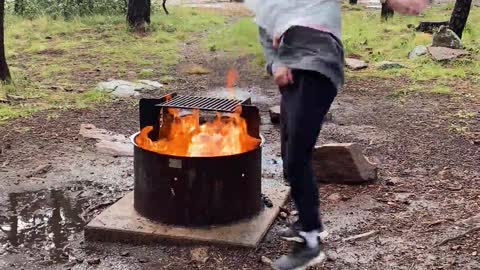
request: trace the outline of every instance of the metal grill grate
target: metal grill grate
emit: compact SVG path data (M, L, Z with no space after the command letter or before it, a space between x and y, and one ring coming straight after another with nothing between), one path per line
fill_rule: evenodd
M161 103L156 106L163 107L175 108L186 109L198 109L203 110L212 111L233 112L237 106L241 105L244 101L232 99L213 98L207 97L183 96L177 95L170 100Z

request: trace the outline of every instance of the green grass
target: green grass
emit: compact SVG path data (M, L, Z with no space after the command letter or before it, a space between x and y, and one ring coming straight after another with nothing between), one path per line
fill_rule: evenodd
M91 90L79 95L75 96L75 103L76 107L83 108L91 107L93 105L100 103L105 103L109 102L113 99L112 98L110 94L103 91Z
M193 9L183 8L170 8L171 15L167 16L160 12L152 15L152 22L147 34L139 35L131 32L126 25L124 16L101 16L79 17L68 20L43 17L27 19L7 14L5 22L5 41L7 58L15 84L0 87L0 99L5 99L8 94L26 98L19 102L0 103L0 118L1 122L30 114L44 109L82 108L110 100L110 96L90 90L99 82L111 78L126 79L127 73L137 74L135 79L147 78L157 80L168 77L172 67L179 62L183 42L192 41L212 29L222 27L225 23L225 17L216 13L206 11L198 12ZM151 68L154 72L144 71ZM74 90L68 92L60 89Z
M426 55L413 60L408 59L408 53L418 45L431 45L432 37L428 34L415 32L409 25L417 26L420 21L430 21L448 20L452 9L451 5L431 8L423 17L403 16L396 14L393 19L385 23L380 22L380 12L376 10L369 10L362 8L354 8L346 7L343 11L343 42L347 56L359 57L371 64L372 68L361 72L349 72L349 76L386 78L399 77L408 77L413 84L419 84L421 91L436 93L446 91L434 86L436 82L445 83L452 80L470 80L474 86L480 79L480 61L464 59L445 63L436 62ZM258 62L262 63L263 57L261 49L257 41L257 28L250 17L239 21L233 25L212 33L205 41L206 47L233 53L237 55L253 54L257 56ZM465 46L474 53L480 53L480 28L476 27L480 22L480 10L473 8L470 14L469 20L462 38ZM408 66L409 68L379 71L373 68L374 64L385 60L400 62ZM407 88L404 92L411 91Z

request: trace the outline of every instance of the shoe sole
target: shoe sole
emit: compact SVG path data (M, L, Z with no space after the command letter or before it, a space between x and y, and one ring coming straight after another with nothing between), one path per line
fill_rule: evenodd
M280 237L286 241L292 242L303 243L304 243L304 239L303 238L298 236L293 236L295 237ZM329 235L330 234L326 231L322 231L324 232L319 233L319 235L318 235L321 241L323 241L327 239Z
M305 270L310 267L320 264L326 260L326 255L324 252L320 252L318 256L307 263L306 265L295 268L289 269L287 270ZM281 270L279 269L272 265L272 268L275 270Z

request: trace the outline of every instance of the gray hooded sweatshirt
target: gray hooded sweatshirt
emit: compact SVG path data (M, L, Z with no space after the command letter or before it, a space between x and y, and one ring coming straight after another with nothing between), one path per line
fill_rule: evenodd
M260 39L267 59L267 70L271 73L280 66L285 66L295 69L309 70L321 73L329 78L337 88L342 87L344 80L344 58L343 47L340 41L341 35L341 0L246 0L246 4L255 12L255 20L259 28ZM280 40L279 48L274 48L273 43L274 38Z

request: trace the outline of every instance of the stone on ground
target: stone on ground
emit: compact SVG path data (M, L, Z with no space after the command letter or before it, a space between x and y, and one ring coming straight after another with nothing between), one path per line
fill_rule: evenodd
M269 111L271 122L274 124L279 124L280 122L280 107L278 104L277 106L271 107Z
M140 95L141 92L152 91L158 90L164 86L156 81L145 80L141 80L137 82L133 82L122 80L111 80L106 82L101 82L97 84L96 90L108 92L115 96L122 97L131 97Z
M470 53L464 50L460 49L454 49L443 47L429 47L428 50L433 59L439 61L451 60L464 56L469 55Z
M364 69L368 67L368 65L365 61L357 59L351 58L346 58L345 60L347 68L351 69L352 70L359 70Z
M132 97L140 95L141 94L136 91L134 86L126 85L121 85L117 87L116 87L114 91L111 92L112 95L119 97Z
M416 47L408 54L409 59L414 59L421 56L426 55L428 52L428 50L426 46L420 45Z
M335 202L340 202L342 200L342 196L338 193L334 193L330 195L326 198L330 201Z
M95 145L97 149L98 152L110 155L116 157L124 156L128 157L133 156L133 146L129 143L122 142L116 141L101 141L96 144Z
M381 62L376 64L377 69L381 70L394 69L406 68L406 66L400 63L388 61L383 61Z
M208 259L208 248L202 247L198 248L195 248L190 251L190 253L192 261L198 262L201 263L205 263Z
M362 150L358 145L351 143L335 143L315 147L313 158L313 164L316 176L319 181L329 183L349 184L362 183L377 180L377 169L376 165L372 163L362 154Z
M436 32L433 36L432 46L435 47L445 47L455 49L463 49L463 45L460 38L459 38L457 34L447 27L445 26L441 26L437 33Z
M108 130L96 128L93 124L81 124L79 134L86 138L94 139L98 141L95 145L98 152L110 155L115 157L126 156L133 156L133 146L127 137L123 135L108 131Z

